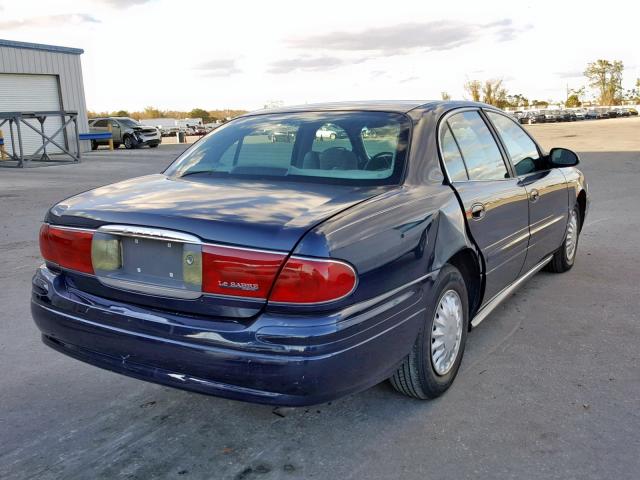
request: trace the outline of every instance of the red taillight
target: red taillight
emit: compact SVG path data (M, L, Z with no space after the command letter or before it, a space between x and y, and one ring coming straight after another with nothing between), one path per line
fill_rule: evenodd
M39 236L40 250L44 259L65 268L85 273L93 274L94 272L92 264L91 251L93 232L73 229L61 228L45 224L41 227Z
M266 299L275 278L285 257L283 254L208 245L203 245L202 250L202 291L208 293L253 298Z
M346 296L352 292L356 285L357 278L355 270L349 265L343 262L332 260L324 260L296 257L291 257L286 263L277 279L268 302L299 304L307 304L324 303L337 300Z

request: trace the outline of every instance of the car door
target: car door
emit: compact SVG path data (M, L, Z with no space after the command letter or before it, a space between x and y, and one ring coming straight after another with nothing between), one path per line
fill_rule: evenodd
M564 238L568 216L568 193L566 179L561 170L550 167L548 159L522 127L503 114L493 111L486 111L487 116L496 130L510 159L520 184L527 190L529 209L530 237L527 256L523 271L528 271L550 254L560 247Z
M117 121L113 120L110 121L111 124L113 141L117 143L122 143L122 130L120 125Z
M483 257L485 270L485 289L484 300L488 301L517 278L525 261L529 234L527 194L525 189L513 175L495 138L479 109L466 109L448 114L440 124L440 135L441 149L447 175L464 208L469 230Z

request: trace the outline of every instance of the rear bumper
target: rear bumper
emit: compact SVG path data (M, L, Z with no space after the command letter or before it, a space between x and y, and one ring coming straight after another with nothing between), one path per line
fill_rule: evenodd
M424 292L432 284L429 278L381 300L352 306L347 311L321 316L286 316L264 313L247 323L220 319L203 320L162 313L93 297L89 299L65 285L64 274L57 275L42 266L35 275L32 299L32 315L47 345L70 356L99 367L140 379L183 389L239 400L279 405L301 406L319 403L365 389L389 377L410 350L422 322Z

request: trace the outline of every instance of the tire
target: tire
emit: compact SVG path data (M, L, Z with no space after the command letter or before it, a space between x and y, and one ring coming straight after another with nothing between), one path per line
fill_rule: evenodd
M133 140L131 136L127 136L125 137L124 138L124 144L126 149L131 149L135 148L135 146Z
M463 355L469 323L469 314L467 290L463 277L456 268L450 265L445 265L441 270L428 297L424 323L410 353L390 379L391 384L400 393L418 399L430 399L442 395L452 384L457 374ZM441 302L451 299L455 301L457 296L458 316L459 321L452 324L456 326L453 337L448 336L449 341L442 342L442 351L446 351L446 344L455 345L452 349L451 360L445 364L437 364L437 347L434 351L432 345L437 345L438 338L434 336L435 330L436 314L440 319L455 318L442 313L448 310L443 310Z
M122 144L114 142L113 144L113 148L115 149L119 149L121 145Z
M150 143L149 148L157 148L159 144L151 144Z
M95 151L96 150L98 149L98 145L96 141L94 140L92 140L91 143L91 150Z
M555 252L552 259L548 265L547 270L556 273L562 273L571 269L574 265L579 241L579 235L581 226L581 222L579 206L576 204L570 212L564 240L561 247Z

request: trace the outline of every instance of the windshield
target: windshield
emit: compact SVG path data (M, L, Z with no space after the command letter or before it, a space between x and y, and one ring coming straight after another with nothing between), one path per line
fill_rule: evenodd
M143 125L138 122L132 119L128 118L118 118L117 121L121 124L127 127L133 128L134 127L140 127Z
M284 114L267 114L239 118L217 129L188 150L169 167L165 173L170 176L206 175L261 178L272 177L285 180L306 181L320 183L340 183L369 185L392 184L399 183L403 173L410 127L410 122L405 115L380 112L303 112Z

